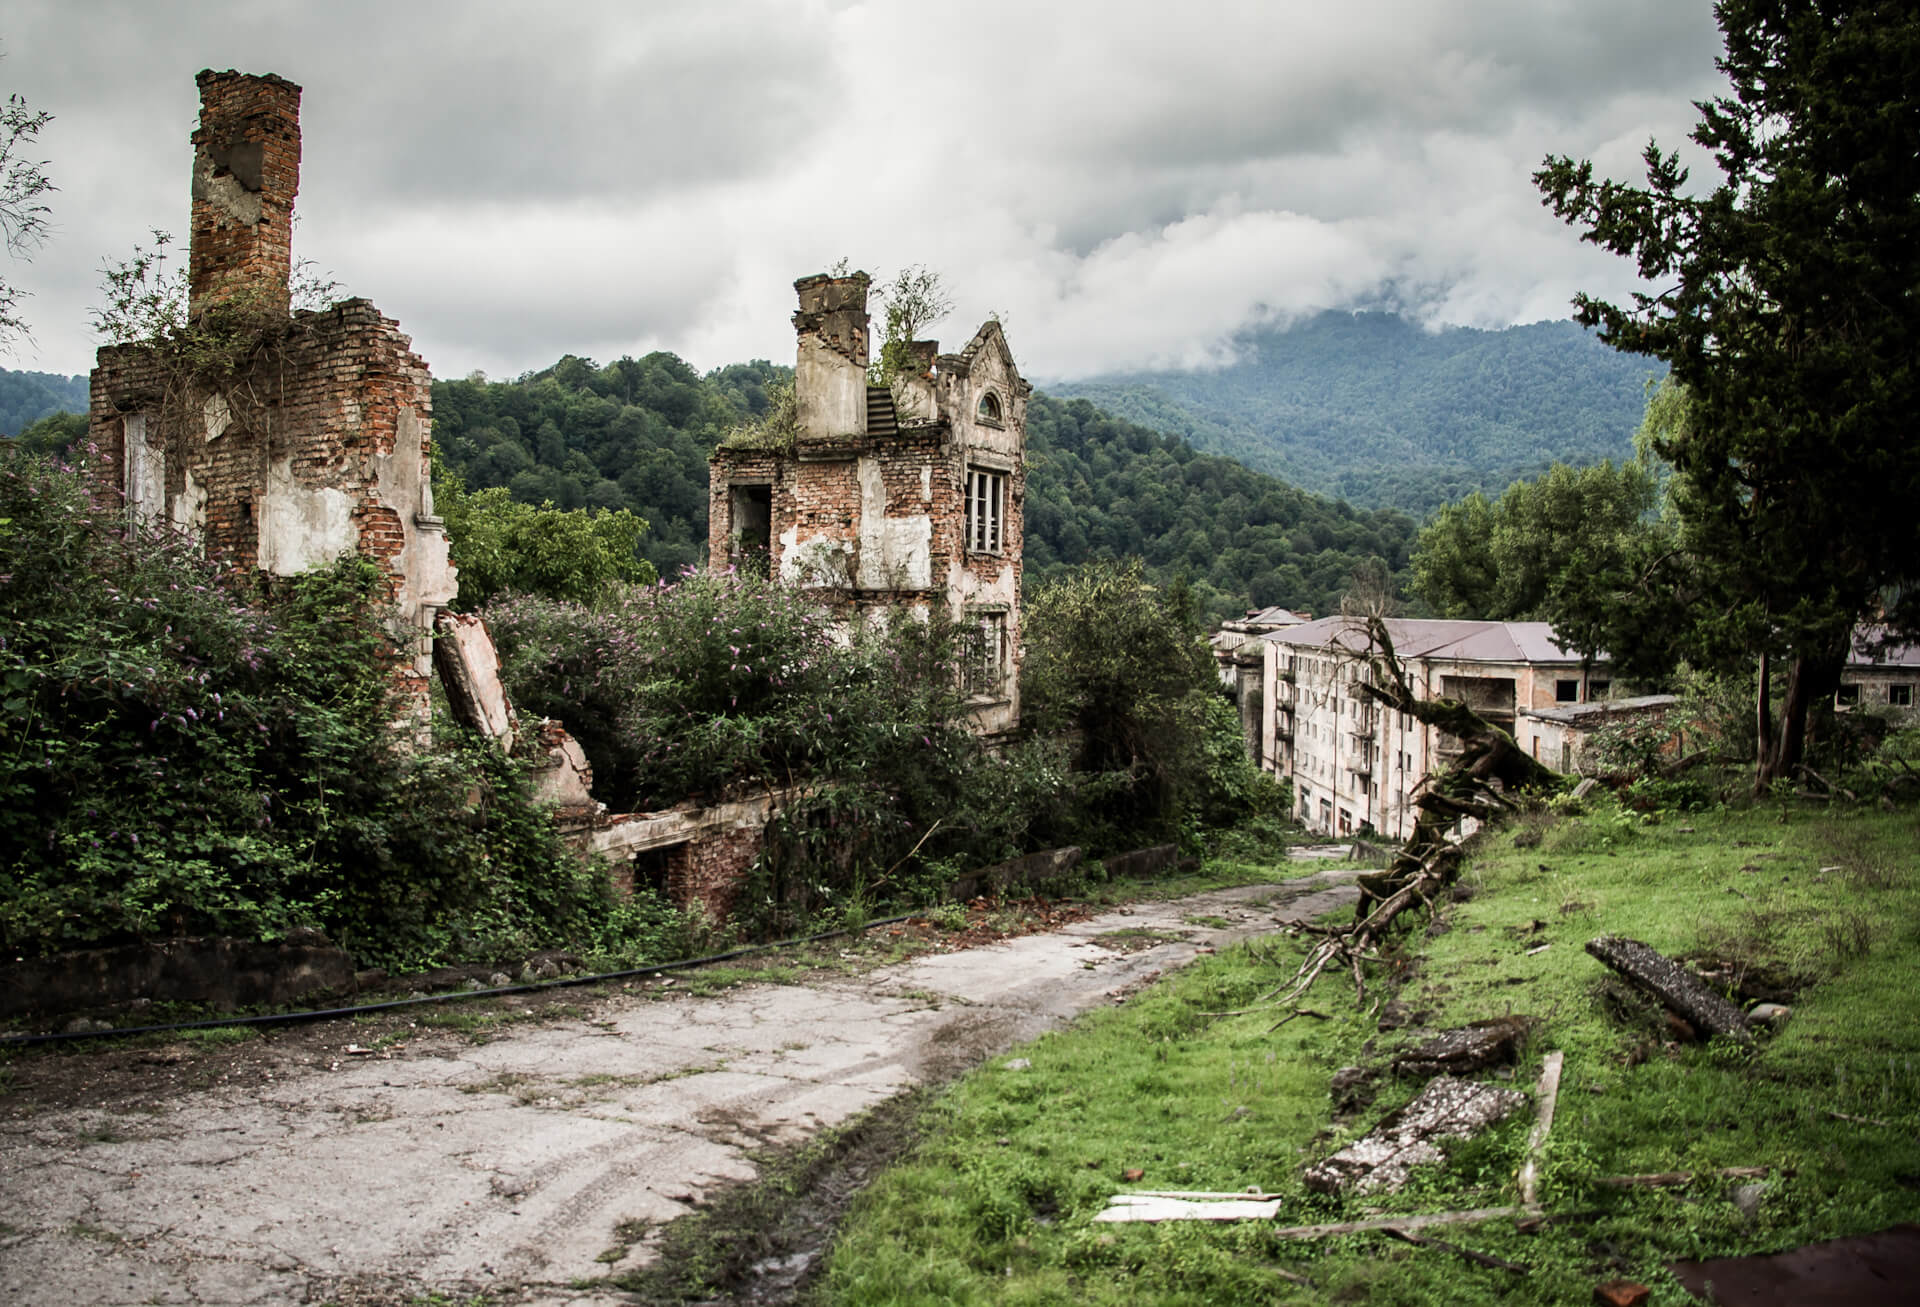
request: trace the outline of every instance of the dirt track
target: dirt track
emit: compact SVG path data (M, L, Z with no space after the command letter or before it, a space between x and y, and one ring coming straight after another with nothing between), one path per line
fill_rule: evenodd
M753 1177L748 1151L804 1138L910 1086L959 1072L1214 949L1354 901L1348 872L1122 909L1054 931L842 977L662 999L658 990L581 999L579 1013L508 1028L483 1045L440 1031L370 1054L348 1052L366 1033L348 1023L221 1049L123 1051L89 1092L83 1054L70 1069L81 1091L56 1104L0 1095L0 1302L12 1304L235 1304L406 1301L409 1294L486 1292L493 1302L580 1304L624 1302L614 1290L574 1286L642 1263L652 1246L640 1233L684 1213L714 1186Z

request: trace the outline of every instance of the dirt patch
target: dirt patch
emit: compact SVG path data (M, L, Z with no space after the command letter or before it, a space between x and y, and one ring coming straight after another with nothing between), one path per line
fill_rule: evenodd
M925 1086L887 1100L854 1120L795 1150L755 1157L761 1178L720 1191L703 1208L641 1237L657 1254L649 1266L611 1281L641 1304L787 1304L802 1302L819 1273L837 1227L853 1200L881 1171L912 1148L921 1136L920 1117L935 1091ZM616 1230L616 1240L637 1232Z
M1129 953L1144 951L1166 943L1177 943L1191 938L1193 932L1178 930L1160 930L1141 927L1129 927L1096 935L1092 942L1100 946L1116 952Z

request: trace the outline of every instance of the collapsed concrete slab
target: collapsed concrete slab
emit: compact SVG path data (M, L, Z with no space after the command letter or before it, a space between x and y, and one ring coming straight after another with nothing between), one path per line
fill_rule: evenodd
M1302 1179L1310 1190L1330 1194L1394 1190L1404 1185L1414 1167L1442 1159L1437 1141L1470 1137L1523 1107L1530 1099L1522 1092L1445 1076L1436 1077L1410 1104L1385 1118L1364 1137L1307 1169Z
M1655 997L1672 1012L1685 1020L1704 1038L1719 1036L1744 1044L1752 1039L1747 1017L1741 1009L1712 990L1677 963L1641 942L1618 936L1603 936L1587 942L1586 951L1639 989Z

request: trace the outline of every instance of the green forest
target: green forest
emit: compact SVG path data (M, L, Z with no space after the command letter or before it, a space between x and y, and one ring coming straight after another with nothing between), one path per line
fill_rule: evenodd
M1578 465L1624 455L1644 402L1649 363L1612 352L1569 321L1495 331L1427 331L1388 314L1325 314L1294 327L1245 336L1239 363L1214 371L1109 377L1035 393L1029 413L1030 478L1026 506L1028 584L1039 584L1088 559L1140 556L1155 582L1185 582L1200 612L1215 619L1274 603L1318 614L1334 610L1356 568L1378 558L1404 594L1418 518L1477 489L1493 494L1560 461ZM503 487L521 504L629 511L647 522L639 553L662 577L705 561L708 453L731 427L766 413L771 391L791 379L791 369L761 360L700 373L670 352L606 364L573 356L506 382L479 375L434 383L435 438L442 469L472 491ZM84 379L0 371L0 431L15 435L53 410L85 410ZM50 448L71 431L44 428L35 435Z
M1493 331L1456 327L1430 331L1387 312L1327 312L1287 328L1265 328L1241 335L1233 363L1215 370L1116 374L1052 386L1055 394L1088 398L1115 415L1184 438L1203 451L1224 454L1305 489L1361 505L1396 508L1420 517L1475 490L1494 494L1518 478L1538 475L1557 460L1577 465L1624 457L1645 401L1647 384L1663 373L1659 363L1614 351L1572 321L1551 321Z
M57 412L85 413L89 402L88 381L86 377L0 369L0 436L17 437L36 421Z
M1185 442L1103 412L1089 402L1034 395L1028 418L1027 582L1037 585L1088 559L1140 556L1157 582L1186 581L1201 611L1222 618L1257 603L1330 612L1357 567L1376 557L1403 580L1417 524L1392 511L1362 511L1297 489L1224 456L1202 454ZM791 370L759 360L700 375L673 354L657 353L599 366L574 356L510 383L472 379L434 383L435 435L443 469L459 474L469 491L504 485L519 501L566 508L627 509L649 522L639 551L664 577L705 559L708 453L732 425L766 413L770 389L791 378Z

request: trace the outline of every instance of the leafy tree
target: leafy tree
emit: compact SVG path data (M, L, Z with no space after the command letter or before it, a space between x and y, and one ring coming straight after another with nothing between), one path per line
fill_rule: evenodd
M1196 805L1208 782L1207 739L1223 722L1210 707L1219 697L1212 660L1186 595L1179 589L1160 589L1148 583L1140 560L1091 562L1036 590L1026 604L1022 696L1027 728L1043 734L1067 734L1077 742L1074 764L1081 797L1077 835L1097 845L1120 847L1132 836L1165 837L1174 833L1181 815ZM1224 722L1237 735L1238 721Z
M39 245L46 233L49 210L43 199L54 188L45 171L45 161L33 159L22 154L33 147L39 132L53 118L49 112L32 110L19 94L11 94L0 112L0 232L11 255L22 258ZM18 308L23 292L0 278L0 348L25 335L27 328Z
M1584 229L1583 239L1632 259L1658 290L1622 306L1580 295L1576 317L1618 348L1663 359L1687 394L1686 420L1651 442L1676 471L1671 491L1681 540L1672 584L1655 575L1645 592L1694 588L1699 602L1671 644L1701 666L1727 666L1760 654L1757 785L1763 789L1801 764L1809 706L1835 687L1857 622L1885 613L1896 629L1920 630L1920 467L1910 436L1920 369L1920 12L1907 4L1859 0L1721 0L1716 6L1732 93L1702 104L1692 140L1712 151L1723 178L1709 194L1693 194L1677 157L1648 144L1645 187L1595 179L1592 163L1551 156L1534 178L1555 214ZM1777 719L1768 712L1775 660L1788 664Z
M532 800L524 769L484 744L412 751L395 727L393 662L379 566L353 555L297 578L237 575L208 561L197 537L104 511L85 472L0 445L0 945L14 955L208 931L269 940L295 927L319 927L367 961L396 966L572 941L605 885L562 851L552 822Z
M1542 478L1514 483L1494 502L1477 493L1440 510L1421 532L1412 560L1415 593L1443 617L1502 620L1568 618L1593 579L1613 576L1640 536L1653 529L1648 517L1655 501L1655 478L1641 463L1605 461L1581 470L1558 464Z
M445 517L454 560L459 570L459 607L471 611L508 590L583 603L595 602L617 582L649 583L655 579L654 568L636 554L648 523L624 509L555 509L550 502L536 506L515 501L507 489L494 488L468 493L457 476L443 471L436 478L436 506Z
M922 265L910 265L873 291L885 308L885 326L881 348L874 367L875 384L889 384L909 363L908 346L933 325L947 316L954 306L941 274Z
M62 411L50 414L25 427L17 438L21 449L31 453L56 455L63 458L69 456L84 443L89 429L87 416L83 414Z

